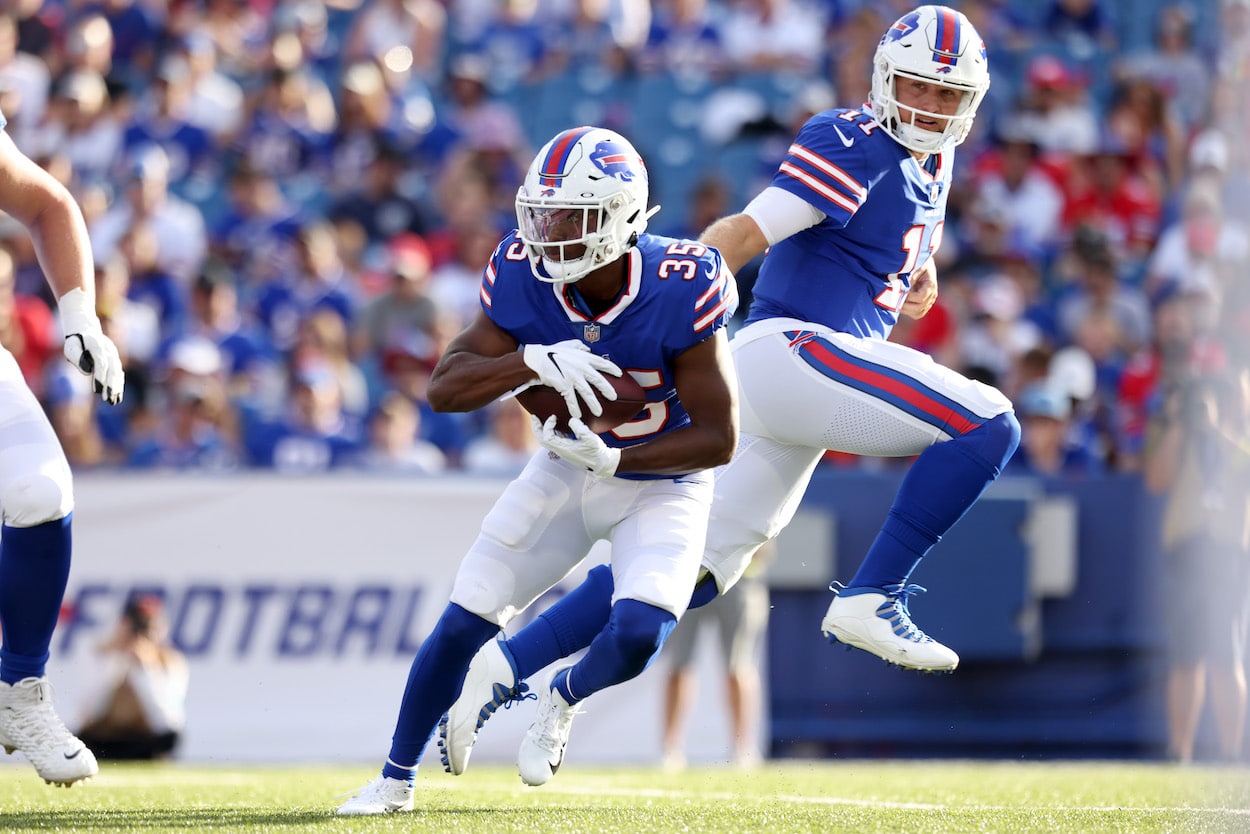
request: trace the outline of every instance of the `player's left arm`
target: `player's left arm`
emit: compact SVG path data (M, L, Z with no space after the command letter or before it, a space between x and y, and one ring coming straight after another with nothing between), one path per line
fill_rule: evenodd
M676 475L721 465L728 462L736 449L738 432L737 384L725 328L720 328L714 335L685 350L674 361L674 376L677 393L691 420L689 425L662 435L650 441L623 449L617 471L626 472Z
M931 309L938 297L938 286L936 268L933 258L929 258L925 265L911 276L912 283L901 309L901 313L913 319L920 319Z

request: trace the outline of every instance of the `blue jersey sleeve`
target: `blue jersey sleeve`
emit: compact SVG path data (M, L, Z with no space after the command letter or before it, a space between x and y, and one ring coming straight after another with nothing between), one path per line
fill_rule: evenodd
M838 226L845 226L867 198L871 166L867 157L868 135L860 125L865 114L851 110L831 110L812 116L793 141L771 184L794 194L822 211Z

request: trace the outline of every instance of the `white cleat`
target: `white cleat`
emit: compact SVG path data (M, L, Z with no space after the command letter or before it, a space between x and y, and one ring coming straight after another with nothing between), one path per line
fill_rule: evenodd
M98 772L98 765L94 756L84 743L68 730L53 708L51 686L46 677L29 677L11 685L0 681L0 745L10 754L20 749L46 783L67 787L95 776Z
M516 668L501 640L493 640L482 647L472 660L466 674L460 695L440 722L438 744L445 771L457 775L464 774L479 731L485 722L500 707L510 707L515 701L538 698L536 694L530 692L527 684L517 681Z
M527 732L518 753L518 768L522 781L528 786L540 786L549 781L562 763L571 728L572 719L578 712L577 707L569 705L553 684L557 676L565 670L561 669L554 673L548 684L539 694L536 717Z
M958 666L959 658L954 651L928 636L913 623L907 610L907 599L911 594L926 590L918 585L894 586L887 588L846 588L835 582L831 589L836 594L822 622L822 632L831 640L870 652L893 664L906 668L928 672L950 672Z
M414 788L405 781L380 775L363 787L336 809L336 814L348 816L363 815L381 815L399 812L410 812L414 810Z

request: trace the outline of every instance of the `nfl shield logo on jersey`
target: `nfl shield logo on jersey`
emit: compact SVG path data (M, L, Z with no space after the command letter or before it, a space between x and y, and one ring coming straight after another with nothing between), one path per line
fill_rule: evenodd
M584 338L587 343L594 343L600 340L601 333L601 326L596 323L588 323L584 325Z

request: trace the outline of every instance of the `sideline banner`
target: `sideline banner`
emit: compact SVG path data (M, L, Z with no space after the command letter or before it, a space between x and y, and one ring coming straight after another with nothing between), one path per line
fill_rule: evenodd
M60 711L71 728L79 726L81 705L90 690L95 648L111 634L125 600L136 591L161 595L174 639L187 654L191 671L187 727L178 757L196 761L383 761L412 658L445 606L460 557L475 538L481 520L504 486L504 481L451 478L420 480L357 476L313 478L85 475L76 478L75 553L63 620L54 639L50 669ZM639 678L589 699L573 733L568 759L602 763L659 761L663 660ZM714 761L729 756L723 672L714 651L702 652L699 709L691 719L688 752L691 761ZM511 762L533 712L533 701L497 713L479 739L475 760ZM582 578L585 569L608 558L602 542L582 567L510 627L513 631ZM426 771L442 769L433 743L422 760Z

